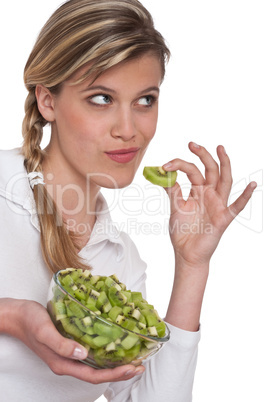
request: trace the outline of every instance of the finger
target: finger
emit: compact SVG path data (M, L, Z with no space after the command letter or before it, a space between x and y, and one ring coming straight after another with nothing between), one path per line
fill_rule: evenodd
M137 375L141 375L145 370L144 366L140 366L136 367L132 365L125 365L111 369L95 369L83 363L70 360L66 359L64 362L64 375L68 375L93 384L97 384L109 382L125 381L130 379Z
M232 186L233 180L232 181L232 176L230 160L223 146L218 146L217 151L218 156L220 161L220 176L217 188L217 191L221 197L226 206L228 201L228 200Z
M140 366L136 367L132 365L125 365L127 366L122 366L111 369L106 369L96 370L91 368L90 382L94 381L95 384L97 384L105 382L110 382L125 381L137 375L141 375L145 370L144 366ZM84 374L83 372L82 375L83 375L85 380L88 381L89 377L89 372L88 374L86 369Z
M244 191L237 199L234 203L230 205L228 209L230 222L244 209L251 197L253 193L257 186L257 182L251 182L246 188Z
M209 152L203 147L192 142L189 143L189 148L193 153L199 157L205 168L205 173L206 183L213 186L215 188L216 188L219 178L219 167L217 163L213 158Z
M181 171L186 174L192 185L203 185L205 184L205 180L202 174L198 168L193 164L177 158L162 166L167 171L177 171L177 170Z

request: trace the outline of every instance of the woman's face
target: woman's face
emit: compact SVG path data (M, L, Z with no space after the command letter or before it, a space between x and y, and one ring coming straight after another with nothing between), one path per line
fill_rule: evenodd
M58 174L63 177L65 182L77 184L89 178L91 183L99 186L111 188L117 187L121 188L131 183L147 148L155 133L157 123L159 88L162 77L161 65L157 58L151 55L146 55L140 58L123 63L113 67L102 74L92 83L90 78L81 84L70 85L86 71L83 67L72 79L64 83L59 94L54 96L52 104L53 113L51 142L47 148L48 160L54 175Z

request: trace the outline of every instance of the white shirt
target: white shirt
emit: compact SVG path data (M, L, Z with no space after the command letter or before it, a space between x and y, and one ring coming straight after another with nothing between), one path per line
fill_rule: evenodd
M4 334L0 334L0 385L2 402L89 402L94 401L103 394L112 402L162 402L166 400L170 402L190 402L192 398L192 389L197 357L197 348L201 333L186 332L169 324L171 338L164 348L146 364L146 370L144 374L128 381L93 385L68 376L58 376L51 371L48 366L20 341ZM41 252L39 226L32 193L23 164L23 158L18 149L9 151L0 151L0 275L0 297L34 300L46 307L48 290L51 279L51 275L44 263ZM134 244L126 233L119 232L111 221L104 198L100 195L97 205L97 220L89 242L80 252L81 257L93 267L93 272L102 275L116 274L123 283L131 290L141 291L145 297L146 264L142 261Z

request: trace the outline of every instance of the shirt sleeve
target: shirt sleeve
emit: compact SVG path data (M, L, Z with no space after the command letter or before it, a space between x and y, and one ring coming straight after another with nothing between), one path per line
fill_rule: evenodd
M170 402L192 402L192 390L197 360L198 346L200 338L200 331L196 332L188 332L168 324L171 332L170 340L160 351L145 364L146 369L143 374L125 382L111 383L105 392L105 396L109 402L138 402L142 401L151 402L162 402L166 400Z

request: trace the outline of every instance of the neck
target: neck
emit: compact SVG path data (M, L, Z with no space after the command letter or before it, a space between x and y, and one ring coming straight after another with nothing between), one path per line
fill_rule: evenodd
M50 195L53 199L62 215L63 219L66 224L67 229L77 235L79 248L82 248L89 240L96 218L96 204L100 188L100 187L93 183L87 178L79 176L75 177L62 169L59 169L52 164L50 160L45 160L43 164L43 172L47 190Z

